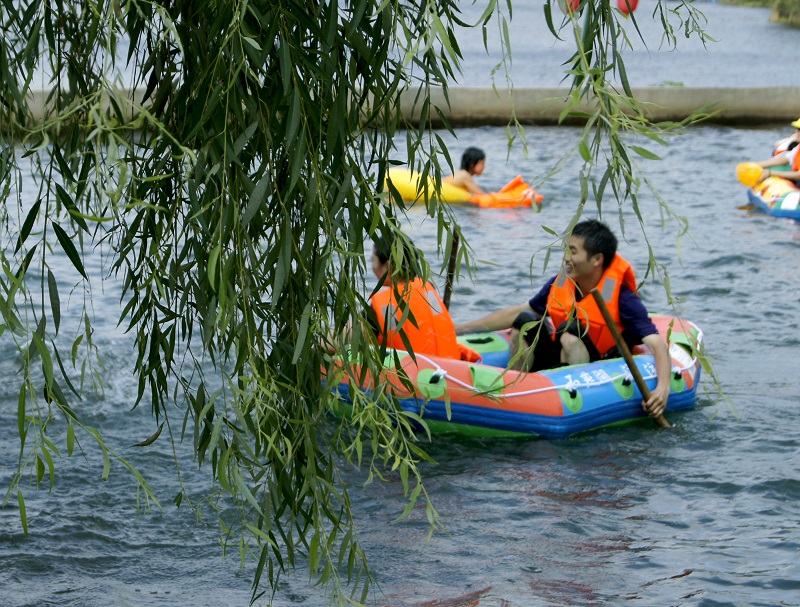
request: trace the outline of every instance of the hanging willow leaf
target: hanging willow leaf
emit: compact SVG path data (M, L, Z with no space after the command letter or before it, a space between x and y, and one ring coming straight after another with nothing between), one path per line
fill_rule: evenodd
M32 206L26 217L26 218L21 228L15 249L15 253L19 251L31 232L33 226L37 218L41 204L41 200L37 200Z
M69 237L66 233L56 222L52 224L53 229L62 248L72 263L75 268L84 278L88 279L80 255Z
M56 334L57 334L60 326L61 316L61 309L60 300L57 283L55 276L48 267L47 273L48 285L48 289L50 297L51 310Z
M130 446L134 447L143 447L148 446L152 444L157 440L161 433L163 429L164 423L159 425L159 426L156 432L147 438L140 442L134 444Z

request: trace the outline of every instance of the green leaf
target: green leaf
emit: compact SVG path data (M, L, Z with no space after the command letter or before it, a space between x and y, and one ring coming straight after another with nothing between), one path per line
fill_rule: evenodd
M245 211L242 216L242 221L244 225L248 225L252 221L263 202L271 182L271 178L269 173L265 173L255 186L251 194L247 205Z
M257 50L260 51L262 50L261 46L252 38L248 37L242 37L243 41Z
M104 481L108 480L110 473L110 460L107 447L103 444L101 444L101 448L103 457L103 468L101 478Z
M67 423L67 434L66 438L67 446L67 454L71 457L74 451L75 439L75 435L74 426L72 420L68 418Z
M84 269L83 264L77 250L69 237L63 229L56 223L51 224L61 246L76 269L84 278L88 280L87 276Z
M61 318L61 310L60 301L56 279L49 267L47 271L48 285L48 289L50 297L50 302L56 334L57 334L60 326Z
M208 260L207 271L208 279L212 290L217 291L217 282L219 258L222 246L218 245L211 249Z
M162 422L159 426L155 433L150 436L142 441L131 446L134 447L143 447L148 446L152 444L157 440L161 433L163 429L164 423Z
M234 483L238 491L253 508L260 514L262 513L261 508L250 490L246 484L238 469L234 468L232 471L232 475L234 479Z
M23 448L25 443L26 429L25 425L26 419L27 384L22 383L18 395L17 421L18 423L18 434L20 438L21 445Z
M38 333L34 333L32 339L36 349L40 356L42 363L42 369L44 374L46 386L53 386L54 378L53 370L54 370L52 358L49 350L44 342Z
M17 494L19 510L20 519L22 526L24 535L28 538L28 525L26 509L25 503L22 491L18 489Z
M592 155L588 145L585 140L581 140L579 144L579 152L582 159L586 162L592 162Z
M632 145L631 149L644 158L652 160L661 160L662 158L654 153L644 148L638 146Z
M298 333L298 337L295 346L292 363L296 365L307 343L309 323L311 318L312 308L310 300L306 305L301 316L301 320Z
M89 231L88 227L83 217L79 211L73 199L60 184L56 184L56 191L59 201L63 204L70 214L73 219L85 232Z
M38 214L41 204L41 199L36 201L29 211L21 228L15 249L15 253L19 251L31 232L33 226L38 216Z

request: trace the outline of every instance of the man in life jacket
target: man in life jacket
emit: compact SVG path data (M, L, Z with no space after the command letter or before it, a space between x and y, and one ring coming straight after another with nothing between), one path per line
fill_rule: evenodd
M480 360L480 354L458 343L452 318L433 285L414 275L412 260L416 253L410 240L403 243L403 259L398 268L392 265L392 244L381 238L377 238L372 253L372 268L382 287L371 295L367 317L381 344L400 350L408 350L409 344L414 354L428 354L448 358L467 360L474 362Z
M760 181L769 177L779 177L791 181L800 187L800 145L793 145L789 144L786 151L779 153L768 159L756 162L765 169L764 170L759 180ZM791 123L796 129L795 137L800 141L800 118ZM774 170L770 167L788 167L788 170Z
M642 407L653 417L663 414L670 391L671 361L666 344L658 332L637 294L634 272L629 263L617 253L617 238L606 225L595 220L577 223L567 239L563 265L559 274L549 279L539 292L528 301L493 312L483 318L456 325L456 334L511 329L512 368L534 371L619 356L614 338L590 291L596 287L603 295L610 312L629 347L642 343L649 348L655 359L658 384ZM527 346L519 352L523 337Z

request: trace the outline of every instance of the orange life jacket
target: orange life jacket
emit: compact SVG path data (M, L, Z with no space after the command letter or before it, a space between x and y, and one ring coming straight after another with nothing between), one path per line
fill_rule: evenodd
M795 152L792 164L792 171L800 171L800 150L800 146L799 146L795 148Z
M576 301L576 285L562 270L551 287L548 298L547 311L556 328L570 318L576 318L587 331L589 337L602 357L617 344L594 298L587 294L581 301ZM636 293L636 280L632 267L622 256L616 254L610 265L604 272L596 287L601 293L618 329L622 331L619 312L619 295L621 286L624 285L633 292ZM554 341L558 335L553 334Z
M370 304L376 315L380 331L381 343L398 350L407 350L400 333L400 329L404 333L414 352L474 362L480 360L480 354L458 343L453 321L445 305L432 285L417 278L410 282L404 282L382 289L371 297ZM396 301L398 296L407 304L407 308L401 308ZM401 323L405 313L405 321Z

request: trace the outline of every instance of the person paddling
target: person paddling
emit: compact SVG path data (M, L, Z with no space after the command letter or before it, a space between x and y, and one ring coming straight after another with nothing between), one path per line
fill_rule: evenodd
M637 293L637 285L632 267L617 251L618 241L612 231L599 220L577 222L567 239L563 265L558 275L550 278L536 295L530 300L495 311L481 318L455 325L456 333L462 334L511 328L512 368L523 371L535 371L557 367L562 364L572 365L620 356L614 337L590 292L594 288L603 293L618 329L629 348L641 343L648 347L654 357L658 383L642 406L653 417L660 417L664 412L670 392L671 362L666 343L659 333ZM547 316L553 322L541 322ZM517 354L521 345L524 351Z

